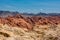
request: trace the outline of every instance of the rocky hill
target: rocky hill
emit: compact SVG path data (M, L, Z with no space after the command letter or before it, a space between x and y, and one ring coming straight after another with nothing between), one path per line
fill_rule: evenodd
M60 16L32 16L24 17L26 16L19 14L15 14L17 15L11 15L13 16L10 15L6 17L0 17L0 23L5 24L7 24L11 26L16 26L25 28L32 29L34 27L32 26L39 25L46 25L51 24L55 25L60 24Z
M0 11L1 16L0 16L0 40L60 40L60 16L56 15L53 16L51 15L44 14L44 13L39 15L38 17L37 15L34 14L34 15L31 16L32 15L28 16L29 14L27 15L26 14L20 14L18 12L13 12L12 14L11 12L7 12L8 13ZM6 14L5 14L6 13ZM14 14L15 13L15 14Z

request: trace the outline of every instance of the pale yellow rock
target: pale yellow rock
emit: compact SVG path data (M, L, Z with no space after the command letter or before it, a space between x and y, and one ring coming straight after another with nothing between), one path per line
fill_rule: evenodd
M5 25L1 24L0 25L0 32L8 34L9 35L11 35L9 37L5 36L4 35L6 34L2 34L0 33L0 40L60 40L60 25L55 26L51 25L39 25L32 28L34 29L29 31L28 29L24 28L15 27L11 27L6 24Z

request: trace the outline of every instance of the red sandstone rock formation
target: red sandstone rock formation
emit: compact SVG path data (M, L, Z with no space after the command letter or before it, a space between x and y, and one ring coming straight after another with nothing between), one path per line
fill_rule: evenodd
M21 15L17 15L13 16L9 16L5 18L0 17L0 23L5 24L7 24L13 27L15 26L19 27L28 28L26 29L31 29L36 25L44 25L51 24L56 25L60 23L60 16L50 16L44 17L46 16L35 16L29 17L25 17Z

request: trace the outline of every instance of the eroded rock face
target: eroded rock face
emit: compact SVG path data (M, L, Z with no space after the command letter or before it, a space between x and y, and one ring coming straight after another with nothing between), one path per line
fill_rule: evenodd
M25 18L20 15L15 15L17 16L11 16L4 18L0 18L0 23L5 24L7 24L14 27L14 26L21 27L29 29L32 29L32 25L30 21L29 23L29 20Z
M60 40L60 24L58 25L51 25L53 24L45 25L39 25L33 26L33 29L31 30L25 29L27 28L21 28L20 26L20 28L16 26L17 27L12 27L6 24L5 25L1 24L0 25L0 40Z
M34 27L32 26L39 25L46 25L51 24L55 25L60 24L60 16L45 16L47 17L43 16L38 16L26 17L18 14L14 16L9 16L4 18L0 17L0 23L5 24L7 24L14 27L15 26L24 28L31 29Z
M60 24L60 17L58 16L51 16L43 17L42 15L41 19L38 20L37 24L41 25L42 23L43 25L46 24L44 25L51 24L55 25ZM37 16L37 18L38 18L38 17Z
M60 16L37 16L27 17L20 15L16 15L14 16L10 16L3 18L4 17L0 17L0 40L60 40Z

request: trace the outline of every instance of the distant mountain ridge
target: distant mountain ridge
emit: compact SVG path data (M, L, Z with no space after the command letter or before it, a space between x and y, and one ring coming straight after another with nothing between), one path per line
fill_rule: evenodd
M19 14L18 12L14 12L6 11L0 11L0 16L5 17L11 15L9 16Z
M0 11L0 16L1 16L5 17L11 15L9 16L14 15L15 15L19 14L29 16L60 16L60 13L42 13L42 12L34 14L35 13L22 13L16 12L4 11Z

